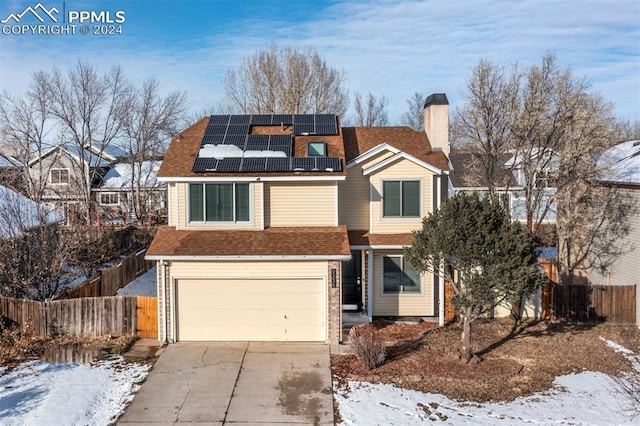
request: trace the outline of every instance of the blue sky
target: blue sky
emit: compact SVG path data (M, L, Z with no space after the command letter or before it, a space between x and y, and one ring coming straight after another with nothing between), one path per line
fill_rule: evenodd
M324 57L329 65L346 71L348 91L387 97L390 120L395 123L407 108L406 100L416 91L426 95L436 92L446 92L453 110L462 103L461 93L471 69L483 58L502 64L517 62L526 65L537 63L546 52L555 53L561 66L571 67L576 76L586 77L597 91L614 104L616 116L623 119L640 120L640 3L636 0L525 0L515 1L493 0L424 1L412 0L371 1L349 0L170 1L162 0L111 1L39 0L45 8L72 11L125 11L121 35L12 35L0 34L0 90L16 94L25 91L32 72L51 69L55 66L65 69L80 59L106 71L113 65L120 65L131 81L140 82L149 77L155 77L166 91L178 89L186 91L194 113L215 105L224 97L223 83L226 71L239 65L243 59L274 42L282 46L302 47L311 45ZM0 20L38 4L38 0L3 0L0 4ZM25 16L20 23L39 24L32 16Z

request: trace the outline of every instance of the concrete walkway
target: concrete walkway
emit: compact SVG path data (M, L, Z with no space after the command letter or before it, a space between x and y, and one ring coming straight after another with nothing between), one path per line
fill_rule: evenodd
M293 424L333 425L333 407L329 352L329 346L322 344L218 342L214 343L180 343L168 345L162 352L149 376L119 421L118 425L152 425L156 426L189 423L204 425L270 425Z

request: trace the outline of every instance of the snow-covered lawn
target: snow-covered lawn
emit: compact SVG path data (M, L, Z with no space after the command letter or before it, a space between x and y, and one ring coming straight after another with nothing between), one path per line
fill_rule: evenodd
M615 425L640 424L640 417L635 417L630 400L616 385L613 378L603 373L585 371L581 373L568 375L556 378L552 389L547 392L517 399L511 402L482 404L456 401L439 394L433 394L401 389L387 384L373 384L350 381L348 390L338 390L335 395L343 420L342 425L413 425L423 423L438 423L456 425L506 425L529 424L596 425ZM640 356L608 340L609 347L625 354L632 362L636 371L640 374Z
M133 398L133 394L139 387L139 383L147 376L150 366L141 364L124 362L121 356L98 362L94 365L71 363L56 364L40 361L36 361L25 363L10 371L3 369L0 374L0 425L108 425L120 416L126 405Z

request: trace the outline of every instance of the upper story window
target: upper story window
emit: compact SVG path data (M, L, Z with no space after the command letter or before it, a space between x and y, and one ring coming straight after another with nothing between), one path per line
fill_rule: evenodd
M307 156L310 157L326 157L327 155L327 148L326 143L322 142L309 142L307 145Z
M383 294L418 293L422 293L421 282L419 273L407 262L403 256L383 256Z
M69 184L69 170L67 169L59 169L55 168L57 169L51 169L50 172L50 183L53 184Z
M200 183L189 185L189 222L249 222L250 218L249 183Z
M119 194L114 192L103 192L101 193L100 194L100 204L108 206L119 205L120 200L119 199Z
M404 180L400 181L383 181L383 217L405 217L409 218L420 217L420 181L416 180Z

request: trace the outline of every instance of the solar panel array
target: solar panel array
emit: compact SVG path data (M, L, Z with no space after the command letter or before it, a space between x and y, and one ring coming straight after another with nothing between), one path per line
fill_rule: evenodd
M340 158L334 157L251 157L247 158L226 158L222 159L208 158L196 158L193 168L193 172L278 172L301 171L326 172L341 171L341 163Z
M338 135L336 116L331 114L281 114L279 115L211 115L200 146L234 145L243 151L242 157L215 158L198 156L195 160L192 170L196 172L275 172L298 171L342 171L341 158L333 157L323 157L303 158L293 157L293 136L312 135ZM293 134L275 135L249 134L252 126L276 126L293 126Z

